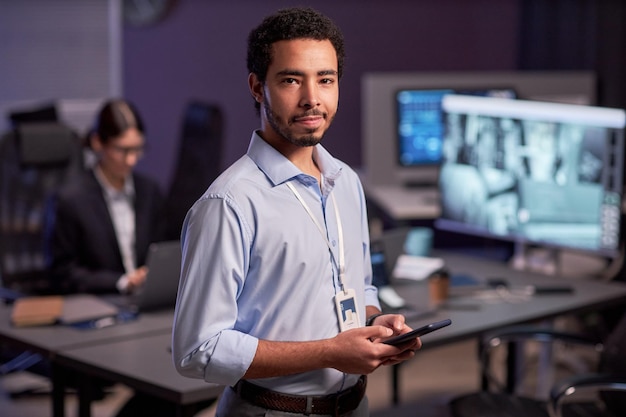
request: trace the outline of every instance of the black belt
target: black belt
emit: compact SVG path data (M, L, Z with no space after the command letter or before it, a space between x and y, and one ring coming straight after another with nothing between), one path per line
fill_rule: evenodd
M296 413L306 415L332 415L337 416L355 410L359 405L364 396L366 390L367 380L365 375L362 375L354 386L334 394L319 396L311 396L287 394L278 392L256 385L244 380L240 380L233 388L236 393L244 400L259 407L285 412Z

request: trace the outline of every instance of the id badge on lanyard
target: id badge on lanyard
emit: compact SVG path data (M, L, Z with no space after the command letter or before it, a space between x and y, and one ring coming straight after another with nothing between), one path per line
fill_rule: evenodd
M340 327L342 332L349 329L361 327L359 314L359 310L355 292L354 289L349 288L336 294L334 298L336 306L336 310Z

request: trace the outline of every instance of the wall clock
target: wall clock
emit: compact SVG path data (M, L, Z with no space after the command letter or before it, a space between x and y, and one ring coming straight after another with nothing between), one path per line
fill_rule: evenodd
M123 0L123 15L125 23L135 26L144 26L154 24L162 20L171 10L176 0Z

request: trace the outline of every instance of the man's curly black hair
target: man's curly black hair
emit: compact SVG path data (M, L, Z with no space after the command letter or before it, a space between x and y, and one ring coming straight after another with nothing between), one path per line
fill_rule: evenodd
M271 62L271 48L273 43L283 40L305 39L324 40L329 40L336 51L338 62L338 78L342 77L345 54L343 34L338 27L331 19L311 8L294 7L280 10L276 13L265 18L260 25L251 31L248 37L247 66L250 73L255 73L260 82L265 82L268 68ZM260 103L256 103L257 109Z

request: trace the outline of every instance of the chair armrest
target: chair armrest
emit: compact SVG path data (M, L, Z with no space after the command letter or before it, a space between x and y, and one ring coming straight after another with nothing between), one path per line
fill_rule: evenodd
M551 328L534 326L510 326L485 334L482 339L483 346L489 346L493 347L497 346L503 342L508 342L527 341L532 340L544 342L559 341L583 345L595 346L599 349L602 349L602 343L598 338L578 333L568 332L556 330Z
M578 333L561 331L546 327L521 325L505 327L485 334L481 339L478 351L481 370L482 384L483 390L488 390L490 385L497 386L501 390L505 390L509 392L514 392L514 383L511 375L507 376L506 388L498 383L497 379L490 374L491 354L493 349L503 344L507 344L509 350L507 370L509 372L516 368L516 355L511 353L511 349L515 349L515 344L519 342L535 341L542 342L553 342L558 341L581 346L588 346L593 348L598 352L603 351L603 343L597 338Z
M604 374L585 374L579 375L560 381L551 391L549 405L551 409L551 415L555 417L562 417L562 407L566 400L575 398L574 395L587 395L590 393L596 393L602 391L623 391L626 399L626 376L619 376Z

